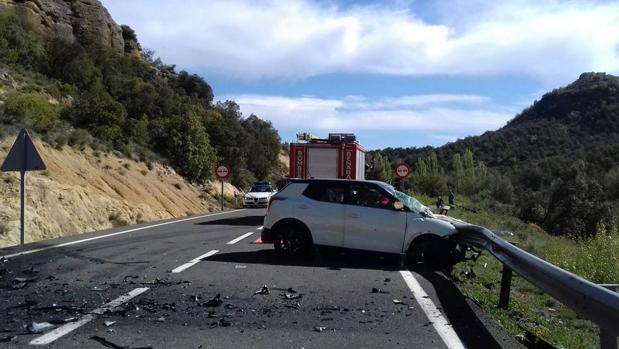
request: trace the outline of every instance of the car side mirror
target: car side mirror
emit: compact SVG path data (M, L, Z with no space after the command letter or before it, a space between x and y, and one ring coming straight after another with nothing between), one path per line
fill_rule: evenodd
M393 205L394 209L399 211L404 209L404 205L403 203L399 201L395 201Z

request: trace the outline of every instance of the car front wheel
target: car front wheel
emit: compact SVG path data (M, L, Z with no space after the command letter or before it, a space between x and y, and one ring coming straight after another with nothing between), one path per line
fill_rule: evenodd
M462 253L458 250L458 246L451 241L432 235L419 237L416 241L415 240L409 249L407 259L410 264L416 264L421 263L432 268L442 269L445 268L450 268L455 264L462 260Z
M311 252L312 246L311 235L306 229L298 224L285 224L277 229L274 239L274 245L276 252L284 256L307 256Z

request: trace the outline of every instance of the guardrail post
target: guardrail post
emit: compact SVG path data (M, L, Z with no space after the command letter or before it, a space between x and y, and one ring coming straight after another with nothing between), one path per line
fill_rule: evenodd
M617 349L617 338L612 332L608 331L602 327L600 327L600 349ZM600 286L604 287L614 292L616 292L619 285L615 284L601 284Z
M499 308L504 309L508 309L510 293L512 274L512 269L507 266L508 265L503 264L502 272L501 285L499 303Z

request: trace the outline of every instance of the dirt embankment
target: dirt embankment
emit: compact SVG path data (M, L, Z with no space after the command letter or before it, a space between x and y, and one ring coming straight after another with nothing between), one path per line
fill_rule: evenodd
M218 207L216 196L220 189L218 183L210 183L204 186L195 185L187 182L172 169L159 163L147 164L88 148L79 150L66 146L60 151L45 143L34 140L47 166L47 171L28 172L27 177L27 209L26 242L31 242L109 228L116 226L215 211ZM0 247L19 244L19 173L0 173ZM10 137L0 140L0 163L4 160L15 138ZM226 182L225 195L232 196L237 189Z

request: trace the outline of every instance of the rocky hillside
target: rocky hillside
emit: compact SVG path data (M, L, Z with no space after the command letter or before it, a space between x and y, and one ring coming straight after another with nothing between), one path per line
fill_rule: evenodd
M123 29L128 30L128 27L122 27L117 24L98 0L0 0L0 11L9 9L14 11L17 16L39 35L49 39L58 39L69 44L77 43L87 46L97 45L108 48L119 54L126 53L139 57L139 46L136 40L127 36L128 33L123 33Z
M209 212L218 210L216 193L220 191L218 183L210 182L202 186L189 183L169 167L156 163L148 164L105 152L95 151L87 147L81 150L67 146L57 149L41 141L36 141L37 146L48 167L46 171L27 173L27 230L26 241L29 242L109 228L116 226ZM19 173L0 173L0 247L19 244ZM14 140L13 136L0 140L0 159L4 159ZM227 183L224 194L231 199L236 189Z

